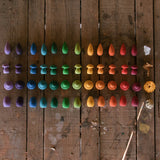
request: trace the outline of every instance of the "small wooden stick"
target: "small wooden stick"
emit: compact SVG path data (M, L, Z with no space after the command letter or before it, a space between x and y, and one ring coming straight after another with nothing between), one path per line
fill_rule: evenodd
M137 117L137 122L139 119L144 105L144 102L143 102L140 109Z
M123 156L122 160L125 160L126 155L130 144L132 139L133 135L134 132L132 131L128 142L127 145L127 146L123 155Z
M133 137L134 131L132 131L130 137L128 141L127 146L123 155L122 160L125 160L126 155L130 144ZM144 102L143 102L139 111L137 118L137 122L138 122L139 119L143 108L144 106ZM137 124L137 123L136 123L136 124Z

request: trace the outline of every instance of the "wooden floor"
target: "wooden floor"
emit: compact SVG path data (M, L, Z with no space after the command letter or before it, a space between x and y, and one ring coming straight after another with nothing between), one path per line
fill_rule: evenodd
M135 132L126 157L127 160L160 160L160 107L159 109L160 64L160 0L0 0L0 66L4 63L9 63L11 67L11 73L8 75L4 75L1 67L0 85L0 160L101 160L121 160L131 132L134 128ZM114 108L108 107L108 99L113 93L118 99L122 92L119 88L116 92L110 92L106 89L102 91L93 90L91 93L82 88L80 92L75 91L71 89L65 92L59 89L55 92L49 90L41 91L38 90L30 91L25 88L22 92L15 90L8 92L3 89L3 83L9 79L15 82L20 79L26 82L31 79L38 81L45 79L48 83L53 79L48 73L45 77L39 74L35 76L29 75L29 65L34 63L40 65L45 63L48 67L52 64L56 64L60 72L61 65L67 63L72 69L71 73L74 73L74 64L81 63L83 67L81 76L77 75L68 76L68 80L71 82L76 79L80 79L83 82L88 79L95 81L100 79L107 83L110 79L114 79L118 84L123 80L128 80L131 84L135 81L139 81L143 84L146 80L155 80L157 87L155 93L148 95L142 91L137 94L141 103L149 97L153 99L155 103L154 109L150 110L144 108L137 127L134 126L139 107L137 109L128 104L126 108L118 107ZM129 65L137 64L139 68L137 78L131 76L121 77L119 73L114 76L109 76L106 69L104 76L88 75L87 76L85 66L90 63L96 65L100 63L107 65L113 63L118 67L125 63ZM57 109L53 109L48 105L47 109L40 109L39 105L36 109L29 108L28 103L31 96L35 96L39 99L43 96L47 97L48 103L53 96L57 96L59 100L59 105ZM106 107L101 109L96 106L93 108L87 108L86 103L86 99L90 94L96 98L100 95L105 96L107 104ZM69 97L72 102L76 96L80 96L82 100L82 105L81 109L75 109L71 105L69 109L62 109L61 104L63 97ZM8 41L14 48L19 41L21 43L24 51L23 56L16 56L14 52L9 56L4 55L4 45ZM87 56L86 51L89 43L93 43L95 51L99 42L103 44L105 56L98 58L95 54L91 59ZM51 55L50 50L48 55L44 57L40 55L41 44L45 43L49 51L53 41L55 41L59 49L57 55ZM151 63L155 66L151 73L150 77L146 79L146 73L141 66L147 61ZM11 108L4 108L2 105L3 97L9 94L13 102ZM119 56L119 49L122 43L125 43L127 47L127 57L123 58ZM108 47L112 42L116 50L116 57L110 58L107 54ZM64 58L60 50L64 41L66 41L69 47L69 54ZM80 42L82 47L82 52L81 56L74 55L74 46L76 42ZM15 107L16 98L21 95L25 101L23 109ZM37 43L38 53L36 56L31 56L29 51L30 47L33 42ZM136 42L138 50L138 56L134 59L130 54L130 49ZM15 73L14 66L19 63L23 64L23 72L18 77ZM144 45L151 47L151 56L145 57L143 49ZM144 124L150 127L147 133L140 131L139 127ZM129 102L135 94L130 90L125 93ZM59 83L65 78L59 73L55 78Z

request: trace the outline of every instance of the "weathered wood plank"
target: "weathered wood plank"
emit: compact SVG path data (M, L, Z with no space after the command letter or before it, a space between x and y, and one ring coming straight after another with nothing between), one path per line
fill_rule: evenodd
M26 104L27 90L25 89L21 90L17 90L14 85L14 89L10 91L4 91L3 85L5 81L10 80L15 84L17 80L23 80L26 84L27 76L26 72L27 66L27 6L28 2L19 0L15 1L8 1L2 0L0 3L0 36L1 34L0 43L0 50L1 56L0 61L0 65L6 63L10 64L10 74L4 75L1 68L0 87L1 92L0 97L0 134L0 155L1 159L9 159L16 160L20 159L23 160L26 156L25 151L26 153ZM11 108L4 108L2 104L5 96L11 96ZM4 53L4 47L7 40L11 44L12 48L12 53L7 56ZM23 62L23 72L19 75L15 75L15 65ZM23 51L23 55L19 56L15 54L15 48L18 42L22 45ZM16 107L16 100L18 96L22 96L24 99L24 104L21 108Z
M75 97L80 95L80 91L75 91L70 85L70 89L65 91L60 88L60 85L63 80L68 80L71 86L73 81L80 78L80 76L74 74L74 66L76 63L80 63L80 56L74 55L74 47L76 42L80 42L80 0L70 1L61 1L57 0L53 1L52 0L48 0L46 4L46 43L48 50L48 54L45 59L45 63L46 63L48 67L53 64L57 66L57 76L52 76L48 73L45 77L48 84L53 80L57 81L59 84L59 88L55 91L51 91L49 88L44 92L48 102L48 106L45 112L45 156L44 160L61 159L73 159L71 160L79 159L80 153L80 110L73 108L73 101ZM68 97L70 101L70 107L67 109L62 108L62 101L64 97ZM55 96L58 100L58 108L55 109L50 107L51 99ZM67 55L62 55L62 46L64 41L68 44L69 51ZM70 68L69 71L69 75L62 75L62 68L61 68L63 64L67 64ZM58 53L54 55L51 54L51 46L54 41L57 45L58 49ZM54 152L52 148L56 148Z
M44 63L44 57L40 54L41 46L44 41L44 2L43 0L39 1L35 0L30 0L29 3L29 29L28 56L28 80L35 80L38 85L39 81L43 79L43 77L40 73L40 69L39 66ZM36 86L36 89L32 90L28 90L28 124L27 153L28 159L29 159L38 160L36 159L42 160L43 158L43 110L40 108L39 103L40 99L43 95L43 93ZM35 108L30 108L29 103L31 97L36 97L37 101L37 107ZM36 64L38 68L37 69L37 74L35 75L30 74L30 65L32 64ZM37 47L37 51L36 55L31 55L30 50L32 43L35 43Z
M136 37L138 53L137 62L139 69L139 73L138 78L142 85L143 84L148 80L154 80L154 70L151 70L150 78L149 76L147 79L146 72L142 67L146 62L148 62L154 65L154 58L153 37L153 0L146 1L138 0L136 2L136 25L137 23L136 30ZM155 159L154 154L155 147L154 140L154 109L150 110L146 109L145 107L141 115L139 123L137 129L137 159L147 160L154 159ZM154 101L154 94L149 94L142 92L141 91L141 95L139 95L140 104L141 103L147 99L150 98ZM150 128L150 129L146 134L140 131L139 128L142 123L147 124ZM151 55L147 56L145 56L144 51L144 45L151 47Z
M96 67L99 62L99 59L96 53L96 49L98 42L98 1L96 0L83 0L81 1L81 5L82 11L81 9L81 14L82 32L81 30L82 46L83 52L81 57L82 61L82 67L83 65L82 72L82 83L83 83L87 80L91 80L95 84L96 81L99 80L99 76L97 75L97 71ZM90 159L95 160L99 159L99 109L97 106L97 99L99 96L99 92L95 87L90 91L88 91L83 88L82 91L82 101L83 107L82 105L81 120L81 143L82 141L81 158L84 160L88 160ZM86 104L88 96L93 96L95 100L95 104L94 108L88 108ZM87 54L87 50L89 43L93 43L92 44L94 48L94 55L90 58ZM89 63L94 65L94 73L93 75L89 75L88 76L86 67Z
M157 88L155 95L155 123L156 121L155 126L155 132L156 138L155 136L156 144L156 155L155 159L157 160L160 159L160 139L159 135L160 131L160 110L159 105L160 105L159 101L160 97L160 92L158 88L159 88L160 84L160 74L159 70L160 66L160 55L159 57L160 49L160 32L159 28L160 24L160 11L159 13L160 5L160 1L156 0L154 2L154 31L155 35L154 39L155 43L155 80Z
M103 45L104 51L104 55L100 59L100 63L105 65L105 74L99 77L106 83L106 88L99 93L106 99L106 107L101 109L100 115L101 121L101 156L101 160L110 159L121 159L128 141L130 134L134 127L134 123L136 115L136 109L131 106L131 99L135 94L131 88L126 92L122 91L119 87L122 81L128 81L131 86L135 81L137 77L130 75L130 67L135 64L135 58L131 56L131 50L132 46L135 42L135 35L134 30L135 26L134 17L134 1L130 0L121 0L117 1L117 0L112 1L100 0L100 41ZM126 158L129 159L136 159L136 136L134 136ZM109 91L107 85L110 80L114 80L117 84L118 87L116 91ZM127 106L123 108L119 106L119 100L122 95L125 95L127 100ZM117 107L113 108L109 106L109 100L111 96L115 96L117 100ZM121 65L126 64L129 66L128 75L121 75ZM116 75L108 75L109 68L108 68L110 64L114 64L116 67ZM112 43L115 49L115 56L111 58L108 54L108 50L111 43ZM126 56L120 56L120 48L123 42L126 46L127 51Z

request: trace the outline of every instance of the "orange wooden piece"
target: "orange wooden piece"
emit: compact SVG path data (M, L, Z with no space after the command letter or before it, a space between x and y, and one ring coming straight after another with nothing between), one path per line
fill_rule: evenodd
M105 100L103 96L99 96L98 101L97 103L99 107L104 107L105 105Z
M97 50L97 54L98 56L102 56L103 54L103 48L101 42L98 46Z
M116 66L114 64L110 64L112 65L109 65L109 74L114 75L115 75L115 70Z
M111 96L110 101L109 99L109 103L110 107L116 107L117 105L117 101L115 96Z
M103 68L104 70L104 65L103 64L99 64L97 65L98 71L97 69L97 74L103 74L104 73Z
M108 54L109 52L109 56L114 56L115 54L115 50L113 45L111 43L110 45L109 50Z
M109 81L108 84L108 89L111 90L116 90L117 86L117 83L114 81Z

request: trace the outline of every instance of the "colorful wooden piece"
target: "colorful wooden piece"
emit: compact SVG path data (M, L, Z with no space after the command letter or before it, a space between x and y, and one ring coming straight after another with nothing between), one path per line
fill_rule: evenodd
M87 70L87 74L93 74L94 65L90 64L89 64L86 66Z
M87 90L91 90L94 86L93 82L90 80L88 80L84 82L84 88Z
M136 96L135 95L132 99L131 104L133 107L138 107L139 103L138 97Z
M47 108L47 101L45 97L42 97L40 100L40 108Z
M117 101L115 96L111 96L109 102L110 107L116 107L117 105Z
M54 91L58 89L59 85L58 82L54 81L51 81L49 85L49 88Z
M115 50L113 45L111 44L110 44L108 53L110 57L111 56L114 56L115 54Z
M2 66L3 70L3 74L9 74L10 73L10 69L8 68L10 68L9 64L3 64Z
M138 66L137 65L133 65L132 67L131 65L131 75L137 75Z
M94 105L94 98L91 96L89 96L87 100L87 106L90 107L94 107L95 103Z
M133 45L131 51L131 55L133 56L137 56L137 49L135 45Z
M45 80L41 80L38 84L38 88L41 90L45 90L47 88L47 84Z
M136 82L132 85L132 89L134 92L138 92L141 91L142 88L140 83Z
M37 102L36 97L31 97L29 103L30 108L36 108L37 104Z
M101 80L100 80L96 82L95 86L97 90L103 90L105 87L105 83Z
M65 80L61 82L61 88L64 90L68 90L70 88L70 84L68 80Z
M21 64L17 64L16 66L15 64L15 73L17 74L21 74L22 70L22 65Z
M81 70L82 66L79 64L77 64L73 67L75 67L75 74L81 74Z
M11 47L9 43L7 42L5 45L4 49L4 53L7 55L9 55L11 52Z
M51 65L50 68L50 75L56 75L57 74L57 70L56 72L57 69L57 66L55 65Z
M129 83L126 81L122 81L120 85L121 90L126 91L129 89Z
M33 64L31 64L30 67L30 74L37 74L37 65Z
M13 85L12 81L6 81L4 84L4 89L8 91L12 90L13 89Z
M128 73L128 65L125 64L121 66L121 74L123 75L127 75Z
M81 48L79 43L76 43L74 51L76 55L80 55L81 51Z
M127 100L125 96L121 96L120 99L119 105L122 107L125 107L127 104Z
M69 75L69 66L65 64L62 66L62 71L63 69L62 74L65 75Z
M50 104L51 108L57 108L58 106L58 99L55 97L53 97Z
M24 88L25 87L25 83L23 81L19 80L15 83L15 88L18 90L20 90Z
M102 56L103 54L103 48L101 42L98 46L97 50L97 54L98 56Z
M91 43L88 45L87 52L88 56L93 56L94 52L93 45Z
M125 44L122 44L120 50L120 54L121 56L125 56L126 54L126 48Z
M65 97L62 102L62 107L66 109L69 108L70 105L69 98L67 98Z
M47 55L47 48L45 44L43 44L41 48L41 55L43 56Z
M10 107L11 105L11 98L9 96L5 96L7 97L4 97L3 102L3 107Z
M77 80L73 81L72 85L73 89L78 90L82 87L82 84L80 80Z
M105 100L103 96L99 96L97 104L99 107L104 107L105 105Z
M115 75L115 71L116 73L115 68L117 67L113 64L109 65L109 74L111 75Z
M68 54L68 44L67 46L66 42L64 42L62 48L62 53L64 54Z
M103 68L104 70L104 65L102 64L98 64L97 67L98 71L97 69L97 74L103 74L104 72Z
M57 46L55 42L53 42L51 48L51 52L52 54L56 54L58 49L57 50Z
M27 88L30 90L32 90L36 88L36 82L33 80L29 80L27 83Z
M21 46L19 42L16 47L16 51L17 55L22 55L23 51L23 50Z
M73 108L80 108L81 106L81 102L80 97L76 97L74 100L73 106L75 107Z
M19 96L16 101L16 107L23 107L24 102L23 97Z
M117 88L117 83L114 81L109 81L107 87L108 85L108 89L112 91L116 90Z
M47 74L47 65L43 64L40 66L41 70L40 72L42 75Z
M31 55L35 55L37 52L37 48L35 43L32 43L30 50Z

